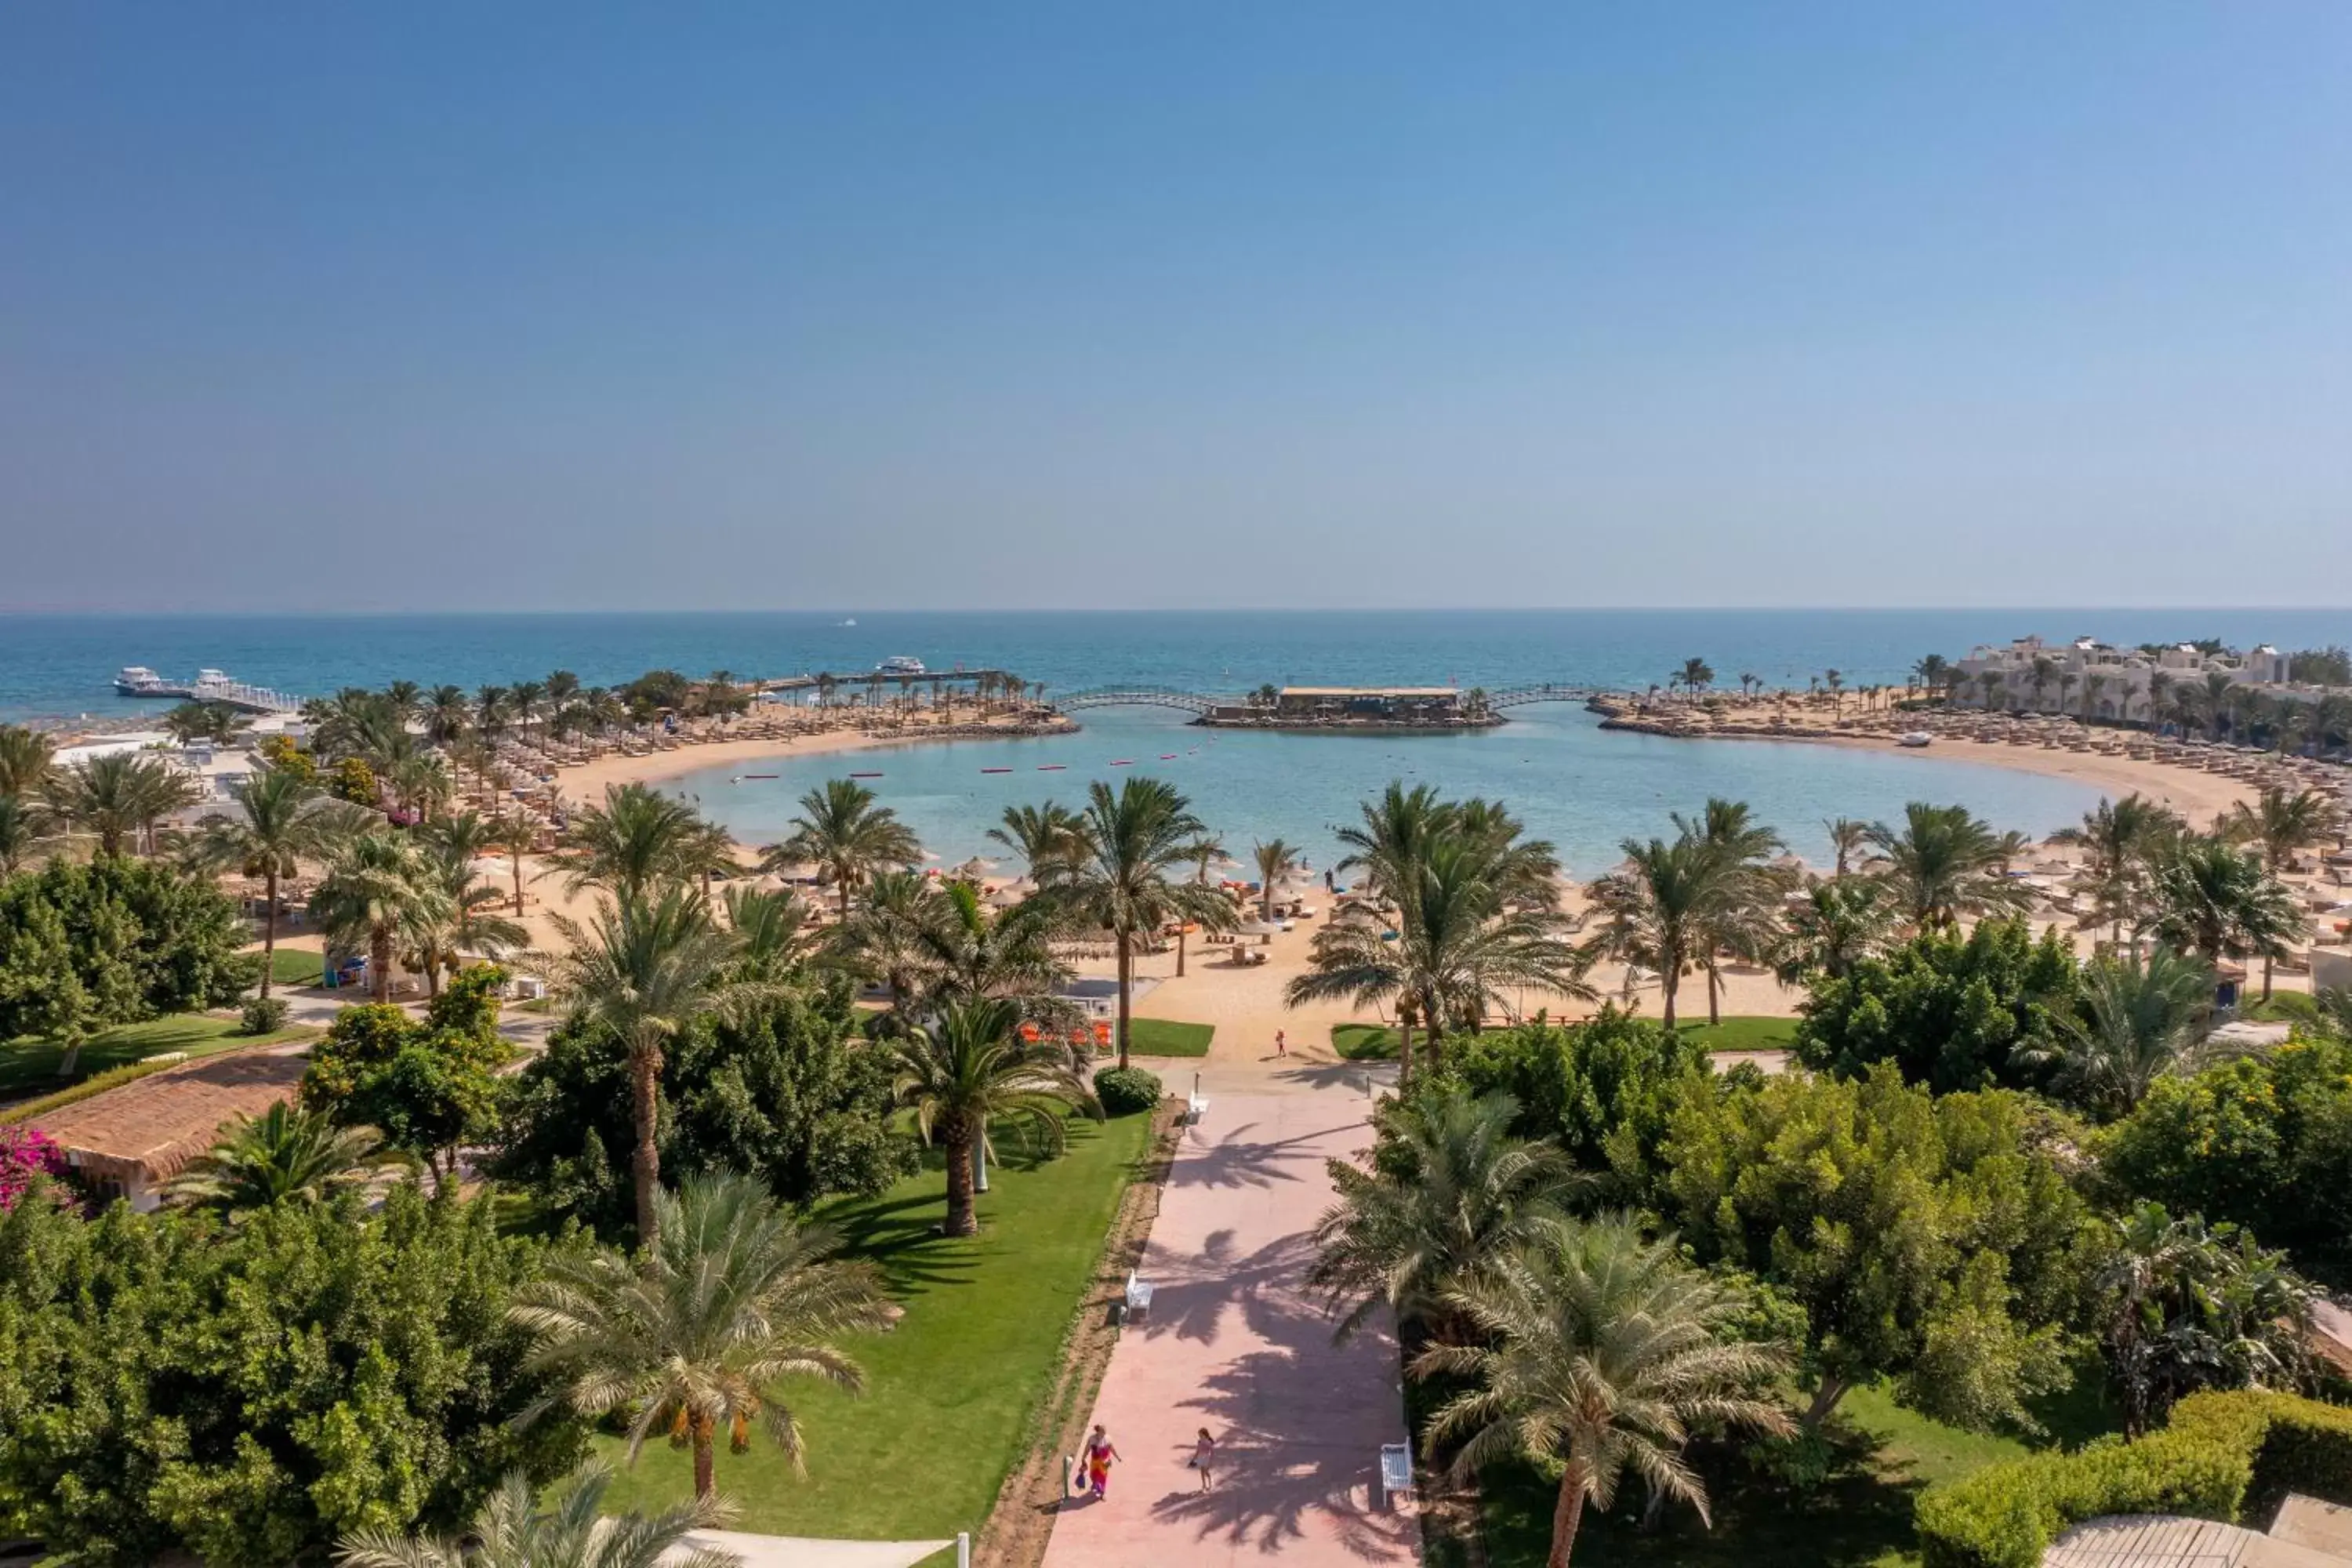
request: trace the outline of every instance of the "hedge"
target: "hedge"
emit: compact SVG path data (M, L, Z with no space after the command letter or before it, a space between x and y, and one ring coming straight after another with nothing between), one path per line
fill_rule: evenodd
M1097 1099L1107 1114L1117 1117L1150 1110L1157 1105L1162 1095L1162 1081L1155 1075L1142 1069L1110 1068L1095 1074L1094 1086Z
M78 1102L146 1076L184 1064L185 1054L174 1052L122 1065L85 1078L64 1089L0 1109L0 1124L16 1123Z
M2070 1454L2047 1454L1992 1467L1924 1493L1916 1508L1916 1528L1925 1568L2038 1568L2050 1543L2076 1523L2108 1515L2164 1514L2232 1522L2266 1517L2289 1490L2352 1505L2352 1410L2277 1393L2231 1392L2194 1394L2178 1403L2166 1427L2131 1444L2109 1439Z

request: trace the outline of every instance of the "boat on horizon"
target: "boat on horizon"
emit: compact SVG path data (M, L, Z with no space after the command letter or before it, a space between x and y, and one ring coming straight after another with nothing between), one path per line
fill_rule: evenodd
M163 680L153 669L142 666L131 666L121 668L113 679L113 688L120 695L142 698L169 698L182 695L181 689Z
M903 655L886 658L876 666L876 673L885 675L921 675L927 673L926 667L920 659Z

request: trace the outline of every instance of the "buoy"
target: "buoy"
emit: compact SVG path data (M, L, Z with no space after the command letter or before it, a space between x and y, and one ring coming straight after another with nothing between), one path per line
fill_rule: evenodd
M884 776L883 773L877 771L849 773L847 776L852 779L871 778L878 778Z
M1112 760L1108 765L1115 767L1132 765L1134 762L1130 759Z
M994 774L1008 773L1014 770L1009 767L989 767L979 770L982 774Z
M1067 764L1039 764L1037 771L1066 771Z

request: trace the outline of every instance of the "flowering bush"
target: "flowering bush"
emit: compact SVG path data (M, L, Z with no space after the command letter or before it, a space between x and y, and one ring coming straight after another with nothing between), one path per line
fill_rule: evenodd
M0 1212L9 1211L37 1173L61 1177L68 1168L63 1150L52 1137L38 1129L0 1124Z

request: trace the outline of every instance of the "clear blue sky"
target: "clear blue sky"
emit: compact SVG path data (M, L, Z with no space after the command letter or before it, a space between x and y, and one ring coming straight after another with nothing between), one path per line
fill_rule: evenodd
M303 608L1350 605L2337 603L2352 600L2352 4L2193 4L1318 5L186 5L76 0L0 11L0 606Z

